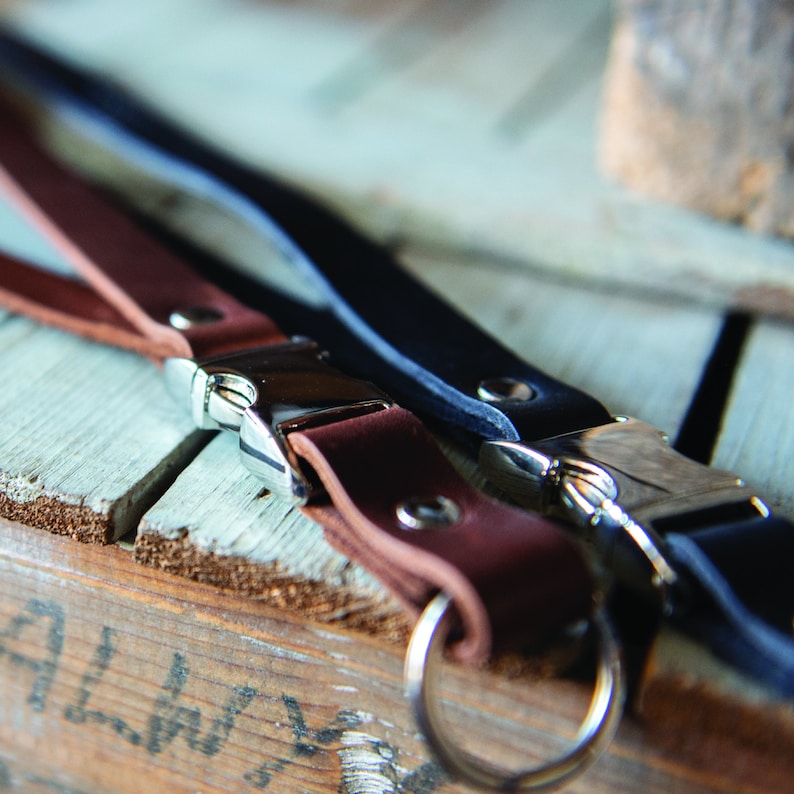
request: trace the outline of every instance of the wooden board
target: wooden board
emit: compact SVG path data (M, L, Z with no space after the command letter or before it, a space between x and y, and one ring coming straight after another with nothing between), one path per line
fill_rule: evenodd
M755 486L765 483L763 490L773 505L789 516L794 516L794 493L790 485L794 480L794 459L789 451L794 443L794 406L791 377L794 372L794 328L787 323L761 322L755 327L748 341L737 377L722 434L715 453L715 465L742 472L746 480Z
M312 618L372 632L403 642L407 639L407 623L402 611L375 580L325 543L321 528L292 507L263 492L261 480L243 469L238 459L238 438L225 434L214 439L180 475L172 487L145 513L135 540L135 559L140 563L241 592L263 602Z
M4 315L0 321L0 366L13 375L0 396L0 455L5 462L0 478L4 516L93 542L110 542L135 529L141 514L206 440L174 406L155 367L140 358L100 346L93 346L50 329L39 328L24 319Z
M135 565L120 547L97 549L0 521L0 785L15 792L137 792L141 790L183 792L286 792L455 794L470 790L447 781L418 737L401 691L401 649L364 636L333 630L262 604ZM686 792L690 794L785 791L794 770L785 742L794 737L794 721L771 714L764 725L745 719L740 733L731 722L682 735L671 721L661 725L626 719L605 757L583 778L565 787L568 792ZM444 692L458 726L478 724L476 744L495 761L521 758L525 764L564 749L586 704L586 688L559 679L547 683L451 670L445 671Z
M741 230L632 195L599 175L595 156L602 76L610 33L608 0L512 0L453 2L349 2L331 5L311 0L289 3L240 2L231 14L221 0L151 0L131 6L118 0L76 0L67 4L36 0L10 4L9 21L49 46L134 88L196 131L248 161L274 171L317 194L381 238L550 273L579 283L590 282L794 317L794 253L789 245L748 235Z

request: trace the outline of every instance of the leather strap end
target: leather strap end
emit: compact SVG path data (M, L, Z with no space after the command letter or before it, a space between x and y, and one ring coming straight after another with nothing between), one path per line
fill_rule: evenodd
M157 362L173 354L173 346L144 336L110 305L98 298L92 290L79 282L20 262L0 251L0 267L3 273L3 284L0 288L0 305L11 312L29 317L35 321L97 342L127 349ZM61 306L69 306L67 312Z
M454 599L461 621L463 636L454 649L457 657L472 664L484 661L494 649L526 646L590 614L594 582L578 549L558 525L490 499L468 483L454 470L422 423L406 410L394 408L289 435L293 450L316 471L333 504L304 507L307 514L324 525L330 543L377 575L416 617L435 592L444 591ZM442 497L456 506L458 519L445 526L422 529L407 528L398 518L397 507L405 499Z

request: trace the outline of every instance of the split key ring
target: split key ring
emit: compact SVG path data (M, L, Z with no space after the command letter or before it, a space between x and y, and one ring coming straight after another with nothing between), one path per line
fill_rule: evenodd
M500 791L541 791L556 788L594 763L612 739L622 716L625 688L620 645L609 620L602 607L596 607L590 619L596 632L598 645L596 679L590 705L570 750L558 758L520 772L511 772L494 767L485 760L474 757L456 743L445 726L436 689L442 652L455 616L451 597L440 592L426 607L415 627L407 649L404 671L405 689L413 707L416 720L426 740L450 775L470 785Z

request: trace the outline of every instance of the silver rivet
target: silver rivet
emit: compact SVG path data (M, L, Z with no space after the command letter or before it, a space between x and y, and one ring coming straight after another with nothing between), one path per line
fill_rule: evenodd
M441 495L417 497L404 500L397 505L395 511L399 522L406 528L414 530L435 529L446 527L457 522L460 516L460 509L454 501Z
M186 330L199 325L204 325L216 322L223 317L222 313L214 308L202 306L188 306L174 310L169 316L169 322L171 326L179 330Z
M489 402L501 402L508 401L519 402L532 400L536 395L535 390L523 381L507 377L484 379L478 384L477 395L481 400Z

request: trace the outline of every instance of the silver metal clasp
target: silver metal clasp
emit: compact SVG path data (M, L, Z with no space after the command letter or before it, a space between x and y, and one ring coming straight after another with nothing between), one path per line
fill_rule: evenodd
M664 434L646 423L624 417L616 417L613 423L532 443L492 441L481 446L480 463L486 476L520 503L544 513L557 516L584 530L585 538L593 543L607 570L636 591L653 596L666 609L670 608L670 586L677 581L676 571L664 555L663 533L670 531L680 531L755 514L768 515L768 509L736 475L700 464L672 450Z
M187 404L197 427L204 429L221 429L239 432L242 459L247 468L263 478L268 489L276 496L296 504L306 504L314 488L302 471L286 440L288 433L390 408L393 404L386 395L367 382L352 378L334 369L326 360L320 347L312 340L301 340L222 355L197 361L180 358L168 359L165 363L165 377L169 391L179 401Z

